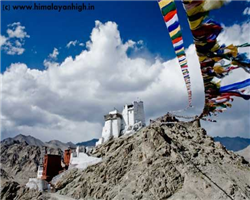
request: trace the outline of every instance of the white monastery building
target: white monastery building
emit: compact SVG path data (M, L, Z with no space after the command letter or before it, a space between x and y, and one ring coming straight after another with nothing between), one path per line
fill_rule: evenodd
M110 111L109 114L108 114L104 116L105 120L105 122L104 126L102 130L102 136L96 144L97 145L101 144L111 139L112 138L117 138L121 136L122 135L131 134L137 131L143 127L146 126L145 121L145 117L144 110L143 101L136 102L135 100L132 104L126 105L125 105L121 113L117 110Z

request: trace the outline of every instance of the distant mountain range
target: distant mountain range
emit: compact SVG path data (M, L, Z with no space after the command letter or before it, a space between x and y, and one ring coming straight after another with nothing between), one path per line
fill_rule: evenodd
M71 142L65 143L62 142L57 140L52 140L48 142L43 142L40 140L32 136L28 135L28 136L20 134L12 138L8 138L4 139L1 143L6 145L10 145L11 144L15 142L13 141L25 142L30 145L35 146L40 146L38 147L46 146L48 147L57 149L58 148L64 151L66 149L69 147L73 148L77 146Z
M98 140L99 139L94 139L87 141L78 143L75 145L84 146L95 146L95 145Z
M4 139L1 143L6 145L11 144L15 141L24 142L25 142L30 145L37 146L46 146L52 148L59 148L63 151L69 147L74 148L79 145L80 146L95 146L95 143L99 140L97 139L93 139L88 141L80 142L75 144L71 142L64 143L58 140L52 140L48 142L43 142L40 140L32 136L28 136L20 134L12 138L8 138ZM250 145L250 139L246 138L236 137L214 137L214 140L219 142L223 145L229 150L235 151L239 151L244 149Z
M20 134L12 138L7 138L2 141L1 140L1 144L10 145L13 143L14 143L14 141L25 142L30 145L37 146L45 146L45 144L40 140L29 135L30 136L26 136L24 135Z
M236 137L214 137L214 140L219 142L223 145L229 150L235 151L239 151L244 149L248 146L250 145L250 139L246 138Z
M52 148L59 148L64 151L66 149L69 147L74 148L78 145L81 146L95 146L96 141L98 141L97 139L93 139L89 141L82 142L75 144L71 142L64 143L58 140L52 140L48 142L43 142L40 140L32 136L28 135L28 136L21 134L18 135L12 138L7 138L2 141L1 140L1 144L7 145L11 145L12 144L16 141L23 142L25 142L30 145L35 146L40 146L38 147L46 146Z

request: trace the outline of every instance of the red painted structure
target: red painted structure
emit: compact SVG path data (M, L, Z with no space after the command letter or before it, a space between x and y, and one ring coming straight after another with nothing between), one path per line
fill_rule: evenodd
M71 151L72 150L68 149L64 151L64 163L66 167L66 169L67 169L70 163L70 159Z
M61 170L63 170L62 166L61 165L61 156L59 155L54 155L48 154L44 156L43 167L42 179L48 181L48 182L51 181L54 176L58 175Z

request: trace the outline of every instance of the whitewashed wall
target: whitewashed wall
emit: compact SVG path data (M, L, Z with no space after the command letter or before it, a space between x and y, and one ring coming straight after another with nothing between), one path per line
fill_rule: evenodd
M104 142L108 141L110 137L111 137L113 133L112 132L112 121L110 120L106 121L105 120L105 124L102 131L102 136L104 140Z

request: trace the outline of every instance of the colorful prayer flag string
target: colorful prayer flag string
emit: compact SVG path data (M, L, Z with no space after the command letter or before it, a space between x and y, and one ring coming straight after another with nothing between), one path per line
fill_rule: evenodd
M246 54L242 54L238 53L238 48L246 47L250 46L248 43L236 46L232 45L227 46L218 44L217 39L222 30L222 26L218 23L210 19L206 19L210 10L217 9L223 5L226 0L218 0L214 1L208 0L182 0L186 11L191 31L192 31L193 37L200 63L201 70L203 78L205 90L205 103L203 111L200 118L205 119L203 118L209 115L215 115L219 112L224 112L227 107L233 106L228 102L232 101L234 96L242 98L246 100L250 100L250 94L247 92L246 87L250 86L250 78L244 81L221 87L220 82L214 82L214 77L222 79L235 69L242 68L248 73L250 73L250 59L247 58Z
M176 6L174 0L159 0L158 3L162 13L165 22L174 48L176 54L182 71L187 90L188 96L188 106L192 108L192 95L190 79L189 73L186 56L184 47L183 42L182 34L178 17L177 12Z

